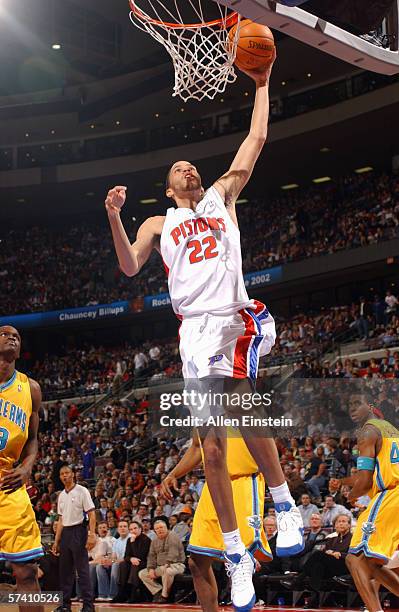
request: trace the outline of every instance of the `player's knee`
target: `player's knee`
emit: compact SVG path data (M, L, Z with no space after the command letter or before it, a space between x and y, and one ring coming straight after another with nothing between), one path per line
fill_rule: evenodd
M15 576L18 585L28 585L37 581L37 564L13 564L13 572Z

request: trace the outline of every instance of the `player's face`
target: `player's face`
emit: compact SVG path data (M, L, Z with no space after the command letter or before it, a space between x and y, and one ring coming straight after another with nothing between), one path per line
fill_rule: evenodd
M183 196L188 193L201 189L201 178L195 166L193 166L190 162L184 161L174 163L169 173L169 188L173 193L170 195L181 195ZM167 196L169 191L167 190Z
M14 360L20 357L21 340L20 336L18 332L14 327L10 326L2 326L0 329L0 354L4 355Z
M352 420L356 423L361 423L367 420L370 416L371 411L370 407L366 402L364 398L360 395L352 395L349 401L349 414Z

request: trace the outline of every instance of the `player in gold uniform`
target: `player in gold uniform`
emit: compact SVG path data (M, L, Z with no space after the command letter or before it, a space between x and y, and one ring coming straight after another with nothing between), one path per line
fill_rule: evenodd
M357 588L369 612L377 612L382 610L378 595L378 584L382 584L392 592L399 596L399 577L395 571L386 567L398 548L399 540L399 432L391 423L375 416L375 412L362 394L353 394L350 403L350 415L353 421L361 426L357 439L359 454L357 463L358 473L340 482L353 485L349 499L353 502L363 495L368 494L371 500L368 506L359 517L354 531L346 561Z
M241 537L246 548L260 561L271 560L272 555L263 526L263 517L265 486L264 479L239 432L229 430L227 436L227 466L232 485L234 505ZM208 487L205 482L194 517L193 526L189 544L187 549L190 553L189 565L193 577L195 589L203 610L207 612L218 612L218 592L215 578L212 569L212 562L215 558L224 562L224 543L221 529ZM194 434L191 446L179 462L162 483L162 491L166 497L172 498L171 487L177 488L177 480L199 466L203 461L202 448L197 434Z
M25 485L31 474L38 448L37 436L39 420L39 410L41 402L41 392L39 384L15 369L15 360L20 356L21 339L17 330L10 326L1 326L0 331L0 559L11 562L16 579L18 591L40 591L37 575L37 566L34 561L43 554L40 533ZM38 612L43 610L42 606L28 607L19 606L21 611Z

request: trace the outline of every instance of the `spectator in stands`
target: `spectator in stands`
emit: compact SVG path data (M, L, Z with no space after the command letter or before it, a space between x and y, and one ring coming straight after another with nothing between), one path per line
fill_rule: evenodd
M129 526L129 538L126 547L124 561L120 564L119 583L118 595L113 599L113 603L120 603L124 602L135 603L142 601L142 595L140 592L141 582L139 578L139 571L146 568L147 564L147 559L151 543L151 539L142 533L142 525L137 521L133 521Z
M111 556L105 556L97 566L98 595L100 600L106 601L110 601L118 594L119 567L124 559L126 546L129 538L129 526L126 520L121 519L118 523L118 530L119 538L115 539L112 546L112 552Z
M148 364L148 359L145 354L141 351L138 351L134 356L134 373L136 377L140 376L140 375L147 366Z
M107 506L107 500L105 497L101 497L100 500L100 506L96 511L96 517L98 521L105 521L107 518L108 507Z
M322 550L325 539L327 536L327 532L322 530L322 521L320 513L317 511L310 516L310 531L306 532L304 537L305 543L305 548L301 553L290 557L290 571L300 572L308 559L314 550Z
M324 451L323 446L319 446L316 450L316 455L312 454L305 466L305 471L304 480L310 493L316 500L321 501L321 490L325 487L327 480L327 466L324 459Z
M112 549L114 538L108 534L108 524L104 521L100 521L97 525L96 545L88 552L89 558L89 566L90 578L93 594L95 594L97 587L97 565L99 564L106 558L112 554ZM80 598L81 593L78 580L77 583L77 594Z
M352 517L351 512L341 505L336 504L333 497L330 495L326 495L324 501L324 505L321 516L322 516L322 525L325 527L329 527L333 525L335 520L338 515L345 515L349 517L350 521Z
M335 478L331 478L328 483L328 494L333 498L334 502L338 505L343 505L344 500L341 493L340 488L341 490L341 485L340 480Z
M156 537L155 531L151 528L151 520L147 518L145 518L141 520L142 526L142 530L143 534L147 536L151 541L155 539ZM177 524L177 520L176 518L176 522ZM169 518L174 518L172 517L171 517Z
M192 515L192 511L190 507L186 506L179 512L178 519L178 523L170 530L177 535L182 542L186 539L187 535L189 532L188 522Z
M189 485L189 489L193 495L196 495L196 500L198 501L201 495L202 490L204 485L204 481L199 479L197 475L193 475L191 478L191 481Z
M310 526L310 520L313 514L318 512L318 509L316 505L312 504L310 498L309 494L306 493L301 495L301 504L297 507L302 517L303 523L305 528Z
M304 565L300 574L293 579L288 579L281 582L284 586L291 588L303 588L305 579L308 577L310 586L313 591L309 607L318 607L318 594L322 589L323 580L337 576L344 575L348 573L345 562L352 535L350 529L351 525L350 520L347 515L338 514L335 519L334 528L337 534L325 540L325 550L314 550Z
M184 573L185 567L185 555L182 543L176 534L169 531L165 521L156 520L154 524L154 528L156 535L155 539L151 543L147 563L147 568L139 571L139 577L150 592L154 596L153 603L166 603L174 580L175 575ZM162 586L155 580L160 577L162 580Z
M367 299L362 296L359 301L359 308L358 317L356 321L359 337L362 339L367 339L368 337L370 324L369 321L369 317L372 313L372 308Z
M306 493L306 486L301 478L298 473L297 469L293 468L292 464L286 464L283 468L284 475L289 488L290 492L292 496L296 502L305 491Z
M47 516L47 512L45 510L42 506L42 502L40 499L36 504L34 508L36 519L39 523L44 524Z
M396 296L394 296L390 290L386 291L385 301L386 307L385 312L387 319L388 322L390 322L393 316L397 314L398 304L398 300Z
M83 480L91 480L94 476L95 461L95 457L93 452L91 448L89 448L87 444L83 443L81 448L81 452L83 465Z

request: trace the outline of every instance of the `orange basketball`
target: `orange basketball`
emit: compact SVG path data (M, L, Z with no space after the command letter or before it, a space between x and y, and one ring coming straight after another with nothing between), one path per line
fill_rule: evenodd
M238 68L242 68L246 70L264 70L270 62L273 55L274 45L274 38L270 29L265 25L253 22L245 18L238 24L234 25L229 31L229 41L233 41L236 33L237 25L239 28L237 49L235 63Z

